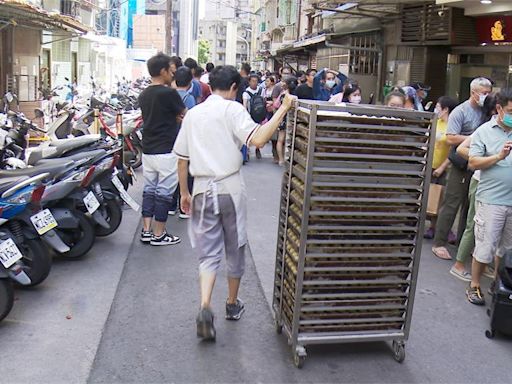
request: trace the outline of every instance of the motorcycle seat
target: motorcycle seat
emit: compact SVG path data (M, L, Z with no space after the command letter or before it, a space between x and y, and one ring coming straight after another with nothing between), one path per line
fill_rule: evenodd
M0 195L17 184L29 178L26 176L18 177L20 176L12 176L10 177L3 177L0 181Z
M72 155L60 158L56 158L42 159L37 161L36 165L51 164L55 164L59 162L80 161L86 159L93 159L97 157L102 156L107 152L102 149L93 150L82 152Z
M35 149L31 151L30 156L28 160L28 165L33 165L42 159L47 158L54 158L59 157L71 150L92 144L96 142L100 139L100 135L87 135L69 139L61 139L50 142L49 146L44 145Z
M49 173L51 178L53 178L58 175L74 167L74 161L62 161L58 163L44 164L35 166L22 169L10 170L0 170L0 178L9 177L18 177L18 179L23 176L31 177L43 173Z
M92 134L90 135L86 135L70 138L53 140L50 142L50 146L58 148L66 148L69 146L80 146L96 142L102 137L98 134Z

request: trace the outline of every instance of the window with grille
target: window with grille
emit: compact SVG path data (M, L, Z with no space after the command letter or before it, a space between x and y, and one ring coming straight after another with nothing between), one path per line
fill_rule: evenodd
M378 44L377 35L360 35L358 36L352 36L350 44L351 45L349 67L350 73L364 75L372 75L376 76L378 73L379 61Z

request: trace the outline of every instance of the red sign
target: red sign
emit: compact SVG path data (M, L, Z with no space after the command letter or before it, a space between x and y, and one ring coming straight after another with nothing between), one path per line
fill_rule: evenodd
M494 16L492 17L479 17L476 21L476 25L480 43L494 44L505 43L512 43L512 16Z

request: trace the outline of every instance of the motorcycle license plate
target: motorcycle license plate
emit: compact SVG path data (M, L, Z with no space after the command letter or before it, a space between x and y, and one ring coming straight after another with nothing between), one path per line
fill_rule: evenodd
M30 217L31 222L39 235L42 235L54 228L58 226L57 222L49 209L45 209Z
M7 268L11 267L16 261L20 260L23 256L22 254L12 239L9 238L0 244L0 261L6 269Z
M140 206L128 193L124 188L123 184L122 183L116 173L112 178L112 182L116 188L117 188L120 193L120 195L123 200L127 204L134 210L137 212L140 210Z
M96 197L92 191L90 191L83 199L83 201L89 213L92 214L100 207L100 204Z

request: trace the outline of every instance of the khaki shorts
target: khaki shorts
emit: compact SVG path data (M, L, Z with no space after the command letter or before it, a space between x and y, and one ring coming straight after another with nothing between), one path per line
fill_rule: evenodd
M508 206L486 204L478 201L476 202L475 227L475 248L473 256L477 261L484 264L490 264L493 260L494 256L502 257L507 249L512 249L512 207Z

